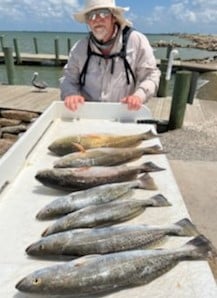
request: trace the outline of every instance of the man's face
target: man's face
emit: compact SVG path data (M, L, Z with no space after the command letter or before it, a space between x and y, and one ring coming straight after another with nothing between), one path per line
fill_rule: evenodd
M96 38L97 40L105 42L109 40L112 35L114 26L114 18L110 10L106 9L100 9L92 11L91 12L87 14L86 19L89 26L93 34Z

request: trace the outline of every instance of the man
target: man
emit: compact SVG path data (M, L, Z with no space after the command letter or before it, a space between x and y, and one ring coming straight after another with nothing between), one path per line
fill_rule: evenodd
M124 12L129 9L117 6L116 7L115 0L86 0L84 9L74 14L74 18L81 23L86 23L90 29L90 34L85 38L77 42L71 49L67 65L64 68L64 73L60 81L61 97L64 102L66 107L74 111L82 104L86 101L116 102L120 102L128 105L128 109L133 110L137 110L153 96L157 91L159 82L160 72L157 67L153 51L146 37L141 33L132 29L132 25L124 16Z

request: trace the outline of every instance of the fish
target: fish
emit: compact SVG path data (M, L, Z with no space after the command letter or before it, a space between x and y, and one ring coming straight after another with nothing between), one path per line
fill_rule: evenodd
M40 220L44 220L53 219L83 208L91 205L95 205L110 202L117 199L121 199L126 196L129 197L133 195L135 188L144 189L149 189L151 184L153 183L149 175L145 174L135 180L124 182L117 183L113 183L101 185L87 189L74 192L70 193L70 194L58 197L45 206L37 213L36 218Z
M125 148L101 148L91 149L84 151L80 152L76 152L65 155L54 162L54 167L57 168L78 167L99 166L110 166L119 165L128 162L133 161L138 159L144 155L153 154L161 154L166 152L158 145L146 147L140 148L141 147Z
M29 245L26 249L26 253L31 256L45 258L51 256L70 256L74 257L95 254L103 254L135 249L152 247L159 243L159 241L165 240L167 236L173 235L178 236L195 236L200 234L196 228L189 219L185 218L173 224L161 226L155 226L139 224L128 225L99 228L93 228L81 230L73 230L61 232L44 237L38 241Z
M26 122L31 122L37 118L38 118L40 114L36 112L33 112L21 110L1 110L1 115L2 117L11 119L20 120Z
M6 126L10 126L19 125L21 122L21 120L12 119L6 118L0 118L0 127Z
M145 285L158 278L171 270L182 261L188 261L207 260L210 256L214 254L212 244L205 236L199 235L178 248L166 249L133 250L113 253L102 255L89 255L67 262L38 269L27 275L23 278L15 285L16 289L22 292L34 294L65 295L83 295L87 297L94 294L100 294L117 291L127 288Z
M157 194L147 199L132 199L120 200L102 204L89 206L77 211L68 214L58 219L45 230L42 234L42 236L46 236L63 231L70 230L76 228L87 228L99 226L108 226L119 223L127 221L143 213L147 207L162 207L171 206L167 199L161 194Z
M163 170L161 168L157 167L152 163L148 162L141 165L130 166L128 165L122 165L110 167L97 166L91 167L69 168L51 168L40 170L36 173L35 177L39 182L48 187L69 191L73 191L85 189L99 185L111 183L121 182L128 181L136 179L138 175L146 172ZM150 188L148 189L156 190L157 188L153 180L153 184L150 183ZM149 178L152 179L152 177Z
M1 129L3 134L5 133L9 133L18 134L22 132L25 132L27 130L27 126L23 124L19 124L21 125L7 126L5 126Z
M49 150L57 155L62 156L73 152L78 151L96 148L103 147L117 147L119 148L135 146L139 145L143 140L153 139L158 136L150 130L139 134L127 135L122 135L100 134L85 134L68 136L57 139L48 146Z

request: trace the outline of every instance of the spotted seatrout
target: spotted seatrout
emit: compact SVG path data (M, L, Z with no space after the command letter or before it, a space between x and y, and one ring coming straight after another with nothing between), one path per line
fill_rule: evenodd
M133 189L137 188L142 189L150 189L150 182L152 185L153 181L149 175L145 174L135 180L125 182L105 184L94 187L84 190L73 192L65 196L61 196L51 202L41 209L36 216L38 219L42 220L51 219L65 215L69 213L83 208L92 205L96 205L110 202L114 200L132 196L133 194Z
M142 248L146 248L155 245L161 240L165 240L167 235L184 236L195 236L199 234L195 226L191 222L191 221L185 218L173 224L164 226L132 225L115 226L111 227L86 229L82 230L75 230L57 233L40 239L40 240L30 245L26 250L27 254L33 256L45 257L54 256L81 256L91 254L103 254L127 250Z
M59 168L75 167L96 166L111 166L118 165L138 159L144 155L153 154L160 154L164 153L163 149L158 145L151 146L142 148L138 147L128 148L104 148L90 149L86 151L80 152L75 152L64 156L60 158L54 162L54 167Z
M100 226L107 226L129 220L143 213L147 207L162 207L171 205L163 195L159 194L147 199L141 200L133 199L113 201L112 202L99 205L93 205L71 213L57 220L50 226L44 231L43 236L68 230L75 228L84 228Z
M152 165L148 162L141 165L133 166L126 165L122 165L110 167L102 167L102 166L74 168L65 168L47 169L38 171L35 177L36 179L46 186L59 189L72 191L85 189L99 185L110 183L122 182L136 179L138 174L153 171L157 171L162 169ZM157 188L154 182L149 184L150 189L156 190Z
M56 140L47 147L52 152L60 156L71 153L77 151L95 148L104 147L117 147L121 148L135 146L139 145L142 141L153 138L157 136L152 130L143 133L130 135L122 135L100 134L93 134L75 135L63 137Z
M93 255L82 257L76 260L38 270L26 276L16 284L16 288L23 292L40 294L61 295L86 295L87 298L92 294L96 294L111 291L120 290L121 288L144 285L159 277L170 270L182 261L199 260L208 258L213 249L212 244L203 236L198 236L181 247L174 249L146 250L133 250L102 255Z

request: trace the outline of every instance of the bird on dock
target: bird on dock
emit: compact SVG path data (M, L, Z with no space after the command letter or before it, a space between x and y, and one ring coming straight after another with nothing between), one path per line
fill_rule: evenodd
M34 72L32 79L32 81L31 81L33 86L37 88L39 90L45 90L48 86L48 84L46 82L42 81L37 81L37 78L39 74L37 73L39 72Z

